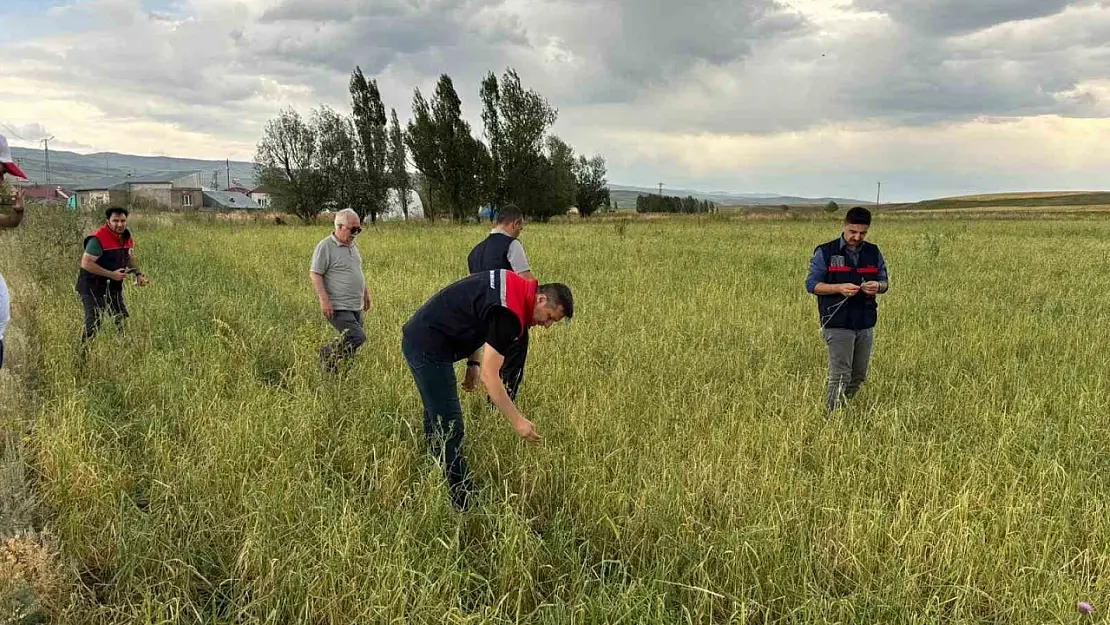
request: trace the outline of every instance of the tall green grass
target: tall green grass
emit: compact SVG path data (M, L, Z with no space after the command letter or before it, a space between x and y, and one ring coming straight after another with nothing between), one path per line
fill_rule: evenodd
M850 410L830 418L822 414L826 351L817 331L815 303L802 286L811 249L839 232L834 221L767 222L672 220L646 223L530 225L523 237L538 277L570 283L578 301L574 322L535 332L520 405L546 438L543 446L526 447L480 396L465 396L468 455L483 493L476 512L453 513L437 468L424 453L417 393L399 352L400 326L427 297L464 273L466 251L485 233L481 227L388 224L366 229L358 242L377 307L367 320L368 342L343 376L320 375L315 350L332 336L307 284L308 259L326 228L136 224L137 251L154 285L126 293L132 316L123 337L104 331L82 362L75 354L82 313L72 287L77 267L43 276L33 290L34 319L20 322L42 345L37 372L45 398L36 418L34 467L55 534L88 590L66 617L74 622L203 623L981 623L1075 622L1077 599L1110 610L1107 495L1110 464L1108 321L1110 222L878 222L871 231L890 264L893 289L882 301L871 380Z

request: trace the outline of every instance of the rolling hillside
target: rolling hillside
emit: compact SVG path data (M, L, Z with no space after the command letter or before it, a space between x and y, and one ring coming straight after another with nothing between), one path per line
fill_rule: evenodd
M1098 191L1059 191L1057 192L1018 192L972 195L933 199L912 203L886 205L884 208L894 210L963 210L1001 208L1067 208L1101 206L1110 206L1110 192Z
M228 187L227 162L169 157L149 157L112 153L99 153L83 155L72 152L51 150L50 155L50 183L64 185L75 185L117 176L136 175L165 171L202 172L201 180L207 185L211 179L213 172L218 172L220 189ZM33 183L46 183L44 151L13 147L12 154ZM254 186L255 178L253 162L230 161L231 177L237 179L248 188Z

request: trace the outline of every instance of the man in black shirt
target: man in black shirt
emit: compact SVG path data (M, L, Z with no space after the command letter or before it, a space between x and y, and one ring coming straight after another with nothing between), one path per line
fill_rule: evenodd
M535 280L523 246L519 239L524 227L524 216L517 206L511 204L502 207L498 213L497 225L486 238L474 247L468 257L468 269L471 274L493 270L510 270L529 280ZM528 332L526 328L523 337L514 343L509 352L503 352L505 359L500 372L502 380L510 397L514 402L523 380L529 340ZM463 389L472 390L477 386L476 370L468 369L463 384Z
M535 425L521 414L508 394L499 375L505 356L531 325L549 327L564 318L572 318L574 311L573 295L568 287L559 283L538 285L506 269L474 274L447 287L432 297L408 320L403 329L402 350L420 393L424 407L424 429L433 453L442 462L455 508L465 509L472 489L463 450L464 425L453 363L465 359L481 348L481 362L467 362L468 370L476 368L492 402L507 419L520 437L530 442L540 442Z

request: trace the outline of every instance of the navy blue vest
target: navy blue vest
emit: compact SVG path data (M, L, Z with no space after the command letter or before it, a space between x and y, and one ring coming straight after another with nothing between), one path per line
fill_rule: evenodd
M493 232L484 240L475 246L468 257L468 269L471 274L493 270L513 270L508 257L509 249L515 238L498 232Z
M99 276L81 268L78 274L76 289L81 295L94 294L104 294L110 291L123 291L123 281L115 281ZM104 239L100 239L103 249L102 253L94 263L107 271L114 271L128 267L129 253L125 246L117 243L105 243ZM99 239L98 235L94 234L85 238L82 245L82 251L87 246L90 240ZM126 229L120 238L125 242L131 237L130 231Z
M863 242L858 252L857 262L853 264L851 257L846 249L841 248L841 237L817 247L823 254L826 265L826 273L823 282L827 284L839 284L850 283L859 285L866 281L872 281L878 278L880 257L878 247L868 242ZM826 328L862 330L874 327L877 321L877 304L875 296L867 295L861 291L846 301L842 295L817 296L821 324Z
M489 311L498 306L504 306L502 296L501 271L488 271L470 275L446 287L427 301L403 326L403 337L418 349L457 361L467 357L484 344L487 337Z

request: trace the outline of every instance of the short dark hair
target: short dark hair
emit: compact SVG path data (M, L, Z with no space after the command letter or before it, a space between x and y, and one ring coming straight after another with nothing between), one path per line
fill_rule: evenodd
M537 289L537 294L547 296L549 306L562 308L565 318L569 319L573 317L574 313L574 301L572 293L570 289L567 285L560 283L550 283L541 285Z
M117 206L113 206L105 209L105 219L110 220L112 216L117 214L121 214L126 217L129 216L128 210L122 207Z
M497 223L502 224L509 224L517 221L523 218L523 214L517 206L513 204L509 204L500 208L498 212Z
M870 211L865 208L857 206L850 209L846 213L844 224L860 225L870 225L872 218Z

